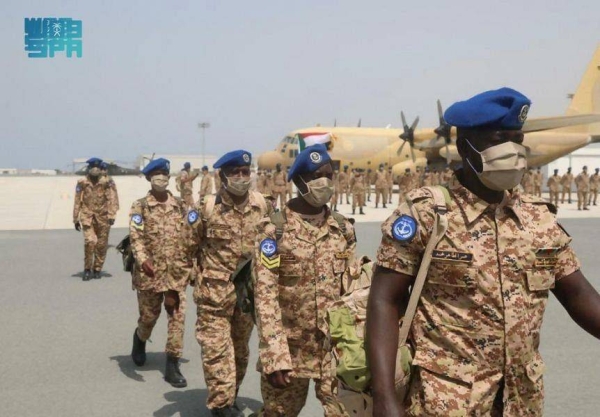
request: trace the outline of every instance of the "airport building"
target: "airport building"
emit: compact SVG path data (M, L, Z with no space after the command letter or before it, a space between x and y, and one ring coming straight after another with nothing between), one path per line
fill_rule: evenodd
M171 155L155 154L154 156L151 154L146 154L138 156L136 167L142 170L153 158L157 158L161 157L170 160L171 174L176 174L183 169L184 162L190 162L192 170L200 170L202 166L207 165L210 171L213 171L212 165L216 162L218 158L217 156L208 154L204 155L193 154L183 155Z

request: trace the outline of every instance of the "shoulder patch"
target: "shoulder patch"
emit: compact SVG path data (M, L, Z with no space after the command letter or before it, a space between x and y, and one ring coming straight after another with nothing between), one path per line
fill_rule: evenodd
M131 218L132 223L139 226L143 224L143 219L142 215L138 214L134 214Z
M191 225L195 223L198 219L199 217L198 210L197 212L194 208L193 210L189 211L187 217L188 223Z
M276 254L277 250L277 243L274 239L268 238L261 240L260 247L261 253L268 257L271 257Z
M77 193L81 191L82 189L81 185L78 183L77 183L76 187L76 191Z
M416 234L417 230L417 224L416 220L412 217L407 215L403 215L394 221L392 228L392 235L395 240L402 242L409 242L413 239Z

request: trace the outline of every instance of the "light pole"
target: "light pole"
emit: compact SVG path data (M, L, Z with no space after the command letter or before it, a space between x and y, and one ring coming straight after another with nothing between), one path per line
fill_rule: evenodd
M205 164L205 130L210 127L210 123L206 122L201 122L203 123L198 123L198 127L203 130L202 131L202 166L206 165Z

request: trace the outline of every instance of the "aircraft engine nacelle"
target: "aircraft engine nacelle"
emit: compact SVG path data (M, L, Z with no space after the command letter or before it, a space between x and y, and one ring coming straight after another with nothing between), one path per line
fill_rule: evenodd
M448 152L446 152L446 148L444 147L440 149L439 148L439 153L442 158L448 159L452 161L461 161L461 158L458 152L456 145L452 144L448 146ZM447 154L449 154L449 158L447 156Z
M269 151L259 155L257 161L257 165L260 170L270 169L272 170L276 168L276 164L279 163L285 166L289 165L289 161L284 158L282 153L277 151Z
M414 162L411 160L406 160L393 165L392 170L394 181L397 181L399 176L405 173L406 168L410 168L411 172L415 173L417 165L422 169L427 166L427 159L422 157L416 158Z

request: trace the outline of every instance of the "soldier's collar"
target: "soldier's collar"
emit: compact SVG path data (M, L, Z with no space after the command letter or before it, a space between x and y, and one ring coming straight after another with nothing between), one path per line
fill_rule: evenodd
M146 200L148 205L151 206L155 206L161 204L152 194L150 191L147 193ZM164 204L174 206L178 206L176 199L175 199L170 191L167 191L168 195L168 197Z
M463 186L456 180L450 188L451 193L452 192L453 196L452 200L456 202L460 209L464 214L469 224L475 220L491 205L477 196Z

